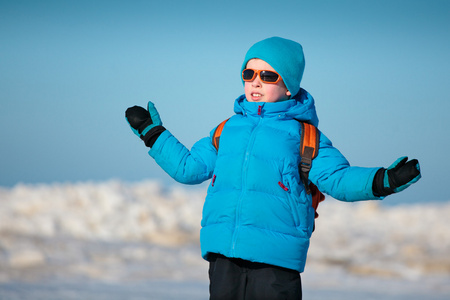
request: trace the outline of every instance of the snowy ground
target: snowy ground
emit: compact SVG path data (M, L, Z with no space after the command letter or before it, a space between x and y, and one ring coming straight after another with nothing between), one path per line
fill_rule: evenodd
M0 188L0 300L24 299L44 300L63 299L75 300L88 299L208 299L207 263L201 259L198 241L199 224L204 192L180 189L165 189L156 182L149 181L131 184L116 182L41 185L19 185L13 188ZM319 208L319 217L312 240L306 271L302 275L304 299L437 299L450 299L450 221L450 203L405 205L392 207L380 206L378 202L343 203L327 198Z

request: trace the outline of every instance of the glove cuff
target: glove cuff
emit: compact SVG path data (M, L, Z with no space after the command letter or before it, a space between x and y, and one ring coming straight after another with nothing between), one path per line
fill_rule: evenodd
M387 177L386 170L385 168L380 168L376 173L374 177L372 188L372 189L374 196L379 197L384 197L390 195L394 193L393 189L385 185L385 177Z
M149 127L149 126L153 124L153 122L151 118L149 118L144 122L137 128L136 128L141 135L144 134L144 135L146 134L145 129Z
M144 135L141 135L141 138L144 142L146 146L151 148L163 131L164 132L166 129L162 126L156 126L152 128Z

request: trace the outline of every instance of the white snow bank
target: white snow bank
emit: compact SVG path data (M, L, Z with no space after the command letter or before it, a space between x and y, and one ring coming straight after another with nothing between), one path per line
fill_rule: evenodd
M12 188L0 188L0 264L9 268L10 275L0 274L0 281L14 273L10 270L68 260L78 263L72 270L82 270L89 274L112 273L106 269L94 269L93 258L114 264L134 261L138 265L141 260L159 270L178 269L184 264L188 268L201 268L202 276L205 266L198 249L198 242L202 207L205 194L204 190L196 191L179 187L166 190L157 182L126 183L117 181L99 183L84 183L41 185L18 185ZM358 275L369 276L398 277L414 279L427 275L450 276L450 232L449 227L450 203L405 205L392 207L380 206L378 202L344 203L328 197L319 207L320 216L316 221L316 229L313 234L306 270L326 271L333 267ZM181 253L181 260L167 260L164 254L170 249L174 249L171 258ZM52 240L58 241L58 251L49 246ZM62 246L64 240L71 240L72 248ZM83 250L83 243L89 246L91 250ZM138 243L131 246L126 243ZM183 252L179 249L190 249Z
M438 204L434 203L429 203L395 206L383 206L377 201L371 201L356 203L344 203L328 197L319 208L320 215L316 222L316 230L313 234L307 264L325 267L335 264L359 275L377 275L394 277L399 276L410 278L417 278L425 274L444 274L450 277L450 202Z
M165 192L159 183L152 181L130 184L114 181L99 183L56 184L48 185L19 185L10 189L0 188L0 232L5 232L50 237L61 236L92 240L115 241L147 241L160 244L178 244L198 239L204 192L187 191L177 188Z

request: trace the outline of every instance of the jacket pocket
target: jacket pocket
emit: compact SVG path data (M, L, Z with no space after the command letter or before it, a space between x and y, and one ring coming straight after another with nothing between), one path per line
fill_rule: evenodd
M295 200L295 196L293 194L290 189L289 183L285 180L283 181L279 181L278 184L283 191L284 189L285 195L284 199L285 198L290 210L289 214L290 213L293 219L293 222L295 227L299 227L301 223L300 221L298 209L298 201Z
M216 192L217 191L216 184L217 177L214 173L211 179L210 183L207 190L207 194L212 194Z

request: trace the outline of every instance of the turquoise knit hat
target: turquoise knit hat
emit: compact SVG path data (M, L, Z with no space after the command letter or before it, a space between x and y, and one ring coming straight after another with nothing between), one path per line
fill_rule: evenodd
M302 47L299 43L286 39L278 37L272 37L256 43L249 49L245 57L241 72L245 69L249 60L256 58L263 60L273 67L276 72L280 74L288 90L289 90L293 97L300 91L300 84L303 74L305 66L305 61Z

